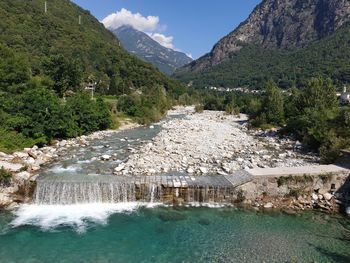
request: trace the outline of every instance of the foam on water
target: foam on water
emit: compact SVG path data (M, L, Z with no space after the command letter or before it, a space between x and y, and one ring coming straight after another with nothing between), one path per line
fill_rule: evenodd
M112 204L106 203L82 204L72 205L37 205L33 204L29 205L28 204L20 206L20 208L14 212L16 218L11 223L11 227L18 227L28 225L39 227L43 230L49 231L59 227L66 226L73 227L78 232L85 232L89 222L92 223L103 225L107 224L109 215L120 213L131 213L142 207L152 208L162 205L158 203L152 203L128 202L126 203L116 203Z
M80 166L74 165L69 166L65 167L61 166L63 165L57 165L59 166L55 166L48 170L51 172L56 173L74 172L78 171L82 169Z

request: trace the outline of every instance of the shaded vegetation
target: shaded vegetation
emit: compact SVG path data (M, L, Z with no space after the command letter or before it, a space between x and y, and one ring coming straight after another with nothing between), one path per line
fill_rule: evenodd
M10 183L12 177L11 173L7 171L2 167L0 167L0 186L8 186Z

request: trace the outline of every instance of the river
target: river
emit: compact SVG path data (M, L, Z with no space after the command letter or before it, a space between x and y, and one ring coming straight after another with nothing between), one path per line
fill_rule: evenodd
M225 206L207 207L173 207L155 203L141 203L131 202L109 203L87 202L79 204L52 204L40 203L41 198L32 204L23 205L13 213L0 213L0 262L218 262L350 262L350 221L344 217L309 212L297 215L289 215L277 212L265 213ZM141 128L120 132L101 140L95 140L88 147L71 149L60 160L45 167L41 174L42 180L63 181L67 183L85 178L94 181L100 177L109 178L114 168L142 145L151 141L161 129L160 125L154 125L153 129ZM102 162L100 157L105 154L116 155L114 160ZM68 200L62 190L58 200Z

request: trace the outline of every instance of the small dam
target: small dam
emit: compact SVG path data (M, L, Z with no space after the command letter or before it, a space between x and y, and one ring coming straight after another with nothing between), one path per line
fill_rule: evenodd
M172 174L157 176L128 177L120 176L96 175L78 175L74 177L56 176L40 176L37 180L37 184L33 200L34 203L44 205L62 205L92 203L107 203L130 202L160 202L168 204L185 203L231 203L236 195L235 188L252 180L253 176L246 171L238 171L231 175L193 176L182 174Z

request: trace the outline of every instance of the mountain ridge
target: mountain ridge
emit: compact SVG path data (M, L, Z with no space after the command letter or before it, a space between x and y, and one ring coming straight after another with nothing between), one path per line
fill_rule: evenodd
M148 62L152 64L164 73L170 75L175 72L176 68L182 67L193 60L183 53L163 46L149 36L145 33L138 30L129 25L125 25L115 29L110 29L113 34L118 38L124 48L130 52L134 54L143 60Z
M183 80L189 79L189 75L204 74L216 69L223 63L228 63L232 62L237 67L231 72L234 74L240 71L240 65L235 63L236 57L248 46L254 46L263 50L262 52L275 50L275 54L282 52L289 52L292 57L292 53L306 48L332 35L340 29L346 27L350 20L350 1L344 0L308 0L304 1L298 0L264 0L257 6L245 21L240 24L237 28L217 42L209 53L178 70L174 75ZM253 62L257 62L253 57L247 57ZM257 63L265 64L264 60ZM255 73L259 74L259 70Z

